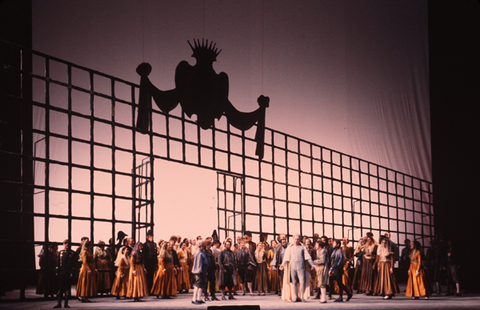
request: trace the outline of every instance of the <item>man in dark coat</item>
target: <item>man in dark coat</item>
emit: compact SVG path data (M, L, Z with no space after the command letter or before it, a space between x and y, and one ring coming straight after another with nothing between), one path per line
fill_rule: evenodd
M148 230L147 235L147 240L144 244L143 249L143 253L145 261L145 268L147 271L147 278L148 290L150 291L153 285L153 280L155 269L158 263L157 256L157 248L156 244L153 240L153 234L152 230Z
M346 301L348 301L352 298L352 294L343 283L344 263L345 258L342 249L340 248L341 244L341 240L333 240L333 251L331 255L331 260L332 264L329 271L329 276L335 279L339 288L339 298L334 301L337 302L343 302L343 291L347 292L347 297Z
M63 241L64 249L58 253L58 257L56 270L59 283L59 290L57 294L58 301L56 306L53 308L61 308L61 302L65 294L64 308L70 308L68 302L71 292L71 280L73 275L75 271L76 263L76 256L74 251L70 249L71 245L71 241L67 239Z

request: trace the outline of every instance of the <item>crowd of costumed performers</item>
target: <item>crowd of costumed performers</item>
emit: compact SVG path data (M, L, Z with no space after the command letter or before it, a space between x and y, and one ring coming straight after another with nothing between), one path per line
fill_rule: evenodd
M252 234L248 231L234 240L230 238L220 241L216 232L205 238L201 236L190 239L176 235L154 242L152 231L147 231L146 243L136 242L121 231L117 233L117 244L110 238L108 246L101 239L95 248L90 238L83 237L77 249L72 251L70 239L64 241L62 250L58 251L58 245L45 244L38 256L40 269L36 294L57 298L56 308L61 308L63 299L66 308L71 297L72 285L76 284L75 296L80 302L89 302L100 295L110 295L118 299L128 299L139 301L148 296L155 296L160 299L169 299L181 294L192 293L191 303L198 304L214 301L225 301L250 296L262 296L276 294L284 301L299 302L315 299L321 303L350 301L355 293L391 299L400 292L396 276L407 279L405 295L415 299L429 299L432 294L441 295L442 283L447 285L446 295L460 296L457 252L453 240L444 241L441 234L432 239L426 253L418 241L405 240L402 251L390 238L390 233L383 234L378 241L371 232L359 239L355 248L351 247L347 238L335 239L315 234L311 238L297 234L291 236L290 242L284 233L269 241L267 234L260 234L258 243L252 242Z

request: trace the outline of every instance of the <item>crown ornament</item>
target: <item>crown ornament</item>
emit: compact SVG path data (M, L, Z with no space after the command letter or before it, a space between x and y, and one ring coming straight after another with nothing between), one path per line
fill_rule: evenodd
M222 50L218 50L215 43L211 40L209 44L208 38L207 40L202 39L200 42L200 39L193 39L193 47L192 44L187 39L187 41L191 48L193 52L192 57L196 58L198 60L213 61L211 62L216 61L216 59L219 54Z

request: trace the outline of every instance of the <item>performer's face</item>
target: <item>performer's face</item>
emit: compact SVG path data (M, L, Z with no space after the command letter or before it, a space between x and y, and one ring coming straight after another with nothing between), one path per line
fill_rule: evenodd
M295 244L298 245L300 244L300 237L299 236L295 236L294 239Z

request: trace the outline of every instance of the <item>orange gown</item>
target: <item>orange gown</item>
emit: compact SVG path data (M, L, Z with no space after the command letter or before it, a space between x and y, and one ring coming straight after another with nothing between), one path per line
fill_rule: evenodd
M177 255L180 262L181 268L182 266L182 271L178 271L177 274L177 289L182 290L187 290L187 292L190 288L189 270L188 263L188 253L186 249L185 251L179 250L178 252L177 250Z
M137 298L144 297L149 295L148 291L148 287L145 270L144 263L143 265L142 260L134 255L132 255L130 259L130 265L128 286L127 295L125 295L129 298ZM136 273L136 275L133 274L134 270Z
M390 270L394 264L394 254L384 249L383 249L381 245L377 252L377 257L375 263L376 267L378 271L374 291L374 293L384 296L390 296L400 292L398 286L394 273L390 273Z
M97 279L97 283L98 287L97 288L100 293L102 293L110 291L111 287L110 271L110 267L112 259L110 254L108 251L98 248L95 253L96 269L99 271Z
M430 296L431 293L429 284L426 278L424 269L421 267L422 261L422 256L420 251L416 250L412 250L412 252L410 255L410 268L409 266L410 276L409 274L406 290L406 296L411 297ZM415 274L418 270L418 276Z
M119 264L117 272L116 277L112 286L111 294L118 297L122 297L127 295L129 279L129 274L130 264L124 259L123 259L119 261Z
M177 280L175 275L173 259L173 255L167 251L163 249L163 252L160 256L159 267L155 275L151 292L152 295L163 296L177 296Z
M281 290L278 273L278 270L269 270L269 276L270 290L275 292ZM268 267L272 268L271 263L274 257L274 251L275 250L271 249L268 252L267 263L268 261Z
M97 285L95 267L93 254L88 251L89 250L84 250L81 255L82 257L82 267L81 267L78 279L76 293L76 297L96 297L98 293L97 292Z

